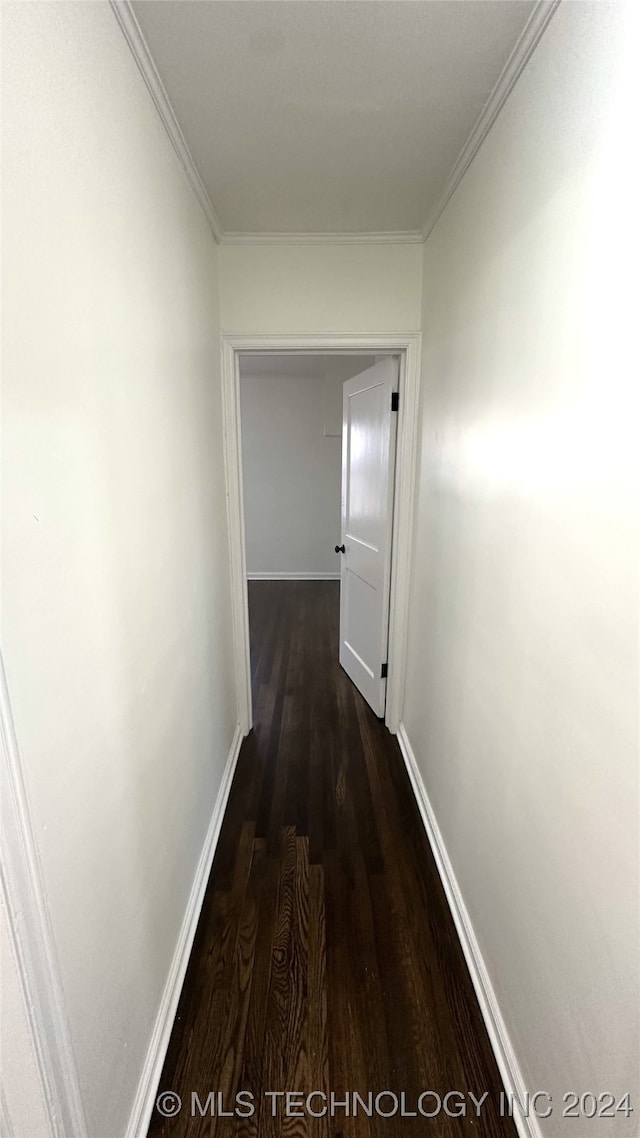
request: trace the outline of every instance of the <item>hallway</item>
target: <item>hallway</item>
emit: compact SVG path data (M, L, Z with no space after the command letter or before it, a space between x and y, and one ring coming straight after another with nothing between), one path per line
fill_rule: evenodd
M640 1109L640 726L637 315L636 111L640 101L638 0L377 1L97 0L31 4L2 4L2 519L0 675L2 1039L0 1130L10 1138L457 1138L515 1138L514 1120L501 1116L502 1081L522 1102L519 1138L637 1138ZM344 411L348 367L359 357L400 357L383 420L397 411L392 530L395 595L375 623L344 594L346 615L371 634L364 655L345 624L341 636L379 687L366 706L338 665L337 573L349 574L355 537L370 556L383 546L342 527L341 454L373 468L382 452ZM391 498L362 478L358 518ZM249 584L254 684L251 688L245 579ZM386 600L386 561L369 583ZM391 736L375 715L384 699Z
M339 583L254 581L249 586L255 727L243 745L158 1092L175 1090L184 1104L177 1118L164 1119L154 1110L149 1134L179 1138L183 1135L361 1135L432 1134L442 1138L469 1133L484 1138L516 1134L511 1122L498 1116L501 1085L461 950L397 744L371 712L337 663ZM360 1105L357 1117L348 1117L338 1103L357 1091L365 1101L383 1090L405 1095L405 1113L414 1111L421 1092L460 1092L446 1104L453 1116L466 1104L466 1116L452 1117L442 1108L433 1119L393 1116L394 1099L383 1096L369 1118ZM265 1091L335 1092L334 1117L313 1118L296 1103L288 1118L283 1098L265 1097ZM224 1093L224 1110L232 1113L237 1092L250 1092L256 1109L253 1117L214 1119L190 1108L194 1090L203 1108L210 1090ZM478 1098L489 1091L478 1118L469 1091ZM423 1099L424 1112L437 1112L436 1098ZM311 1102L311 1111L322 1112L320 1096Z

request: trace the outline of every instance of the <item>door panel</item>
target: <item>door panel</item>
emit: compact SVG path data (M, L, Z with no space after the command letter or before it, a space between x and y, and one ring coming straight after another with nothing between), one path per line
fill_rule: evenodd
M387 681L380 675L387 658L395 441L397 415L391 409L391 397L398 384L398 361L389 357L346 382L343 389L342 506L342 543L345 547L341 568L340 639L340 663L378 716L384 714Z

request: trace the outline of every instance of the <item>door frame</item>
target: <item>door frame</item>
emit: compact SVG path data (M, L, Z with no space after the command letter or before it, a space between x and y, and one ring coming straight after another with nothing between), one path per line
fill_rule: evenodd
M239 353L277 354L364 355L390 354L399 355L399 407L397 424L391 569L388 668L385 724L391 733L396 734L402 717L409 607L410 568L412 547L419 430L418 415L421 333L342 334L317 333L306 335L261 335L221 334L221 366L224 452L229 538L231 601L238 722L243 736L253 727L246 562L239 376Z

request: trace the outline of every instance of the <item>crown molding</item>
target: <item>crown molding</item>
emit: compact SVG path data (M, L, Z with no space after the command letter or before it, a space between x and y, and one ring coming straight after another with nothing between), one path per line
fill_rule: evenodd
M200 205L208 221L216 241L220 242L222 235L222 228L206 189L200 177L152 57L129 0L109 0L110 4L153 101L167 134L178 157Z
M301 232L297 233L261 232L223 232L219 239L220 244L252 245L291 244L332 244L420 244L424 240L421 230L409 231L337 232Z
M485 105L460 153L436 205L430 213L422 230L422 241L426 240L431 232L491 129L508 97L529 60L561 0L538 0Z

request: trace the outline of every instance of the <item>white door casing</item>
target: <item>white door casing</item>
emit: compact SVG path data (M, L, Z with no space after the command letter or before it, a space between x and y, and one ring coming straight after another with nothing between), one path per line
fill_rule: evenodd
M397 358L387 357L343 384L343 399L341 546L340 639L339 659L342 666L377 715L385 714L387 654L389 633L389 614L396 430L397 413L392 408L392 394L398 391L399 370Z

